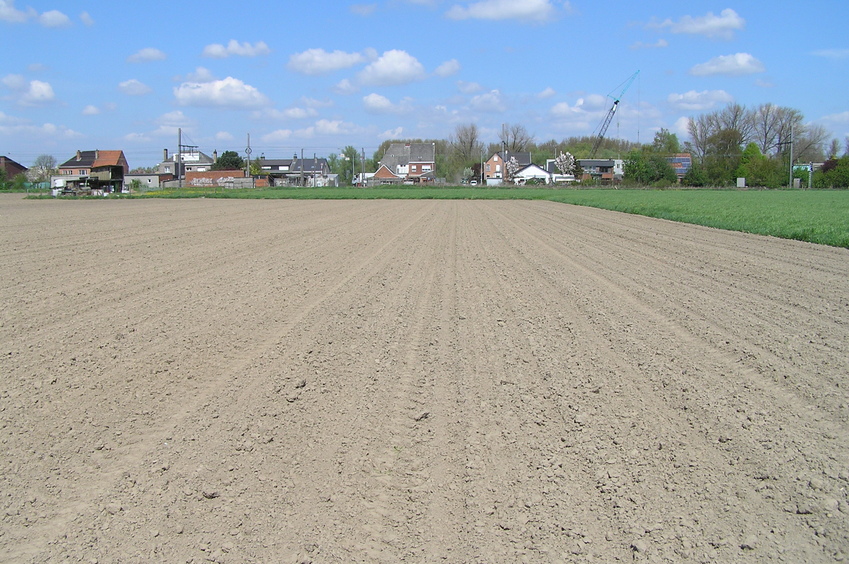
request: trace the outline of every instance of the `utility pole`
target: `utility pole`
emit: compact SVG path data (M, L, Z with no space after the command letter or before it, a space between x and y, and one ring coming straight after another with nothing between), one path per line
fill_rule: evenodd
M247 156L246 161L246 165L245 178L251 178L250 169L250 156L252 152L250 141L250 135L248 132L247 137L247 146L245 151Z
M793 179L794 181L793 172L793 127L791 123L790 132L790 139L789 143L790 157L790 179L789 188L792 189L793 187Z
M178 179L178 188L181 189L182 187L182 176L181 165L182 137L181 128L178 128L178 147L175 166Z

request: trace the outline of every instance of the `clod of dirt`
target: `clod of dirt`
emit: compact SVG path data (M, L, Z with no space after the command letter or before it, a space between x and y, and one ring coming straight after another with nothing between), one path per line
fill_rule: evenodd
M744 550L755 550L758 544L758 540L757 536L753 535L748 535L742 542L739 547Z

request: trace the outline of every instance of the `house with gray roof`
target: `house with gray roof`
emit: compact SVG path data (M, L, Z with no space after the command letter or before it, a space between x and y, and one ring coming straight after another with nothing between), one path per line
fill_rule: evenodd
M375 182L384 183L418 183L431 182L435 180L435 143L392 143L386 151L383 158L378 162L378 169L373 177Z

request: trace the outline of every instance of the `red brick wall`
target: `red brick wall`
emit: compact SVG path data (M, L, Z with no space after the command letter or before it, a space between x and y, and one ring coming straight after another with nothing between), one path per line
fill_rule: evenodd
M219 170L215 171L206 171L202 172L190 171L186 171L184 184L188 186L223 186L228 179L245 178L244 170Z

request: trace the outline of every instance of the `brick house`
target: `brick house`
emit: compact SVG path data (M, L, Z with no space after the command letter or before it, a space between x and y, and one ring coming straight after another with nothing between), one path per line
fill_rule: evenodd
M435 143L392 143L386 151L373 178L379 183L420 183L433 182L435 178Z
M53 187L60 186L72 191L94 191L113 192L122 190L124 177L129 171L129 166L123 152L119 150L104 150L82 151L78 150L75 156L58 166L59 177L53 177Z
M515 158L518 165L518 170L522 169L532 164L531 159L531 152L525 152L500 151L491 156L484 164L484 178L486 182L505 180L509 180L506 168L506 163Z
M10 180L20 174L26 174L28 168L5 156L0 156L0 168L5 174L5 178Z

